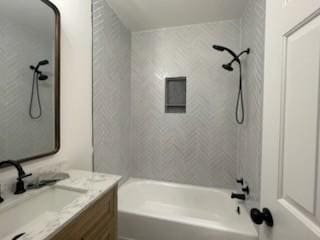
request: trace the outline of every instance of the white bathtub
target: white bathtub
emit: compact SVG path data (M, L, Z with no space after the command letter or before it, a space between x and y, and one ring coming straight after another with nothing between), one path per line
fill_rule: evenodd
M250 220L245 208L236 201L230 198L231 190L205 188L186 185L135 179L131 179L119 188L119 239L124 240L231 240L258 240L257 232ZM240 216L237 212L237 206L240 206Z

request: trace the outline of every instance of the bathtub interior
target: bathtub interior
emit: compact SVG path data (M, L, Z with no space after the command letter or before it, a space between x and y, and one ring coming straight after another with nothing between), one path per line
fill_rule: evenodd
M231 191L224 189L215 189L202 187L198 187L180 184L168 183L139 179L129 179L126 183L121 186L119 192L119 213L128 213L143 216L150 217L187 224L194 225L201 227L223 231L236 233L253 236L257 236L257 232L250 220L247 212L244 206L240 202L230 199ZM239 206L240 214L236 213Z

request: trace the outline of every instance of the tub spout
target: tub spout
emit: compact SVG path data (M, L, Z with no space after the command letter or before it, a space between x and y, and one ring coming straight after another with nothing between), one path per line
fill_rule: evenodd
M240 194L232 193L231 196L232 199L246 200L246 198L245 194Z

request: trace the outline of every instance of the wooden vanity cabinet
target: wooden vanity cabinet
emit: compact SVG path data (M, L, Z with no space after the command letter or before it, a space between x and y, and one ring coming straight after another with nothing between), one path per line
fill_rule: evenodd
M82 213L58 233L51 238L53 240L116 240L117 238L117 187L115 187L106 194L99 199L91 206Z

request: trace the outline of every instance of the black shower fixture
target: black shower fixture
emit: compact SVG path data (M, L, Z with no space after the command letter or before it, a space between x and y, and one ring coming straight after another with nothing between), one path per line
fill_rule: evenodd
M229 71L233 71L234 70L232 66L232 64L228 63L230 64L223 64L222 66L225 70Z
M228 48L223 46L217 45L213 45L213 48L218 51L222 51L220 52L226 51L233 56L234 59L239 60L238 56L231 50Z
M30 67L30 69L35 71L36 73L41 74L41 71L40 73L39 69L41 66L48 65L49 63L49 61L47 60L43 60L39 62L35 68L32 64Z
M48 76L44 74L40 74L38 78L39 81L44 81L48 79Z
M236 111L235 116L236 114L236 120L238 124L243 124L244 122L245 117L244 102L243 96L242 81L242 68L241 61L240 57L244 54L250 54L250 48L241 52L238 56L235 52L228 48L223 46L217 45L212 45L215 50L223 52L223 51L227 51L233 58L229 63L225 64L222 65L223 68L228 71L233 71L234 69L232 66L235 61L239 64L240 75L239 84L239 89L236 107ZM239 116L239 108L241 105L241 116Z
M34 74L35 73L39 75L37 77L39 81L44 81L48 79L48 76L44 74L40 71L39 72L38 68L43 65L38 65L37 67L31 66L30 67L31 70L34 70Z
M227 51L233 57L232 61L227 64L222 65L223 68L229 71L233 71L232 64L235 62L239 63L241 66L241 62L240 57L244 54L250 54L250 48L241 52L241 53L237 55L235 52L230 49L226 47L217 45L213 45L213 47L215 50L223 52L223 51Z
M42 113L42 109L40 97L39 88L39 81L44 81L48 79L48 76L42 73L39 69L42 66L50 64L48 60L41 60L36 66L36 67L32 65L30 67L31 70L33 70L33 79L31 95L29 110L29 114L32 119L38 119L41 117ZM32 111L33 105L34 96L34 92L36 89L36 94L39 111L39 113L38 115L34 115Z
M49 63L49 61L47 60L43 60L39 62L38 65L39 66L48 65Z

